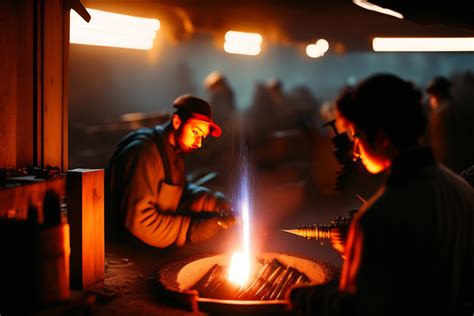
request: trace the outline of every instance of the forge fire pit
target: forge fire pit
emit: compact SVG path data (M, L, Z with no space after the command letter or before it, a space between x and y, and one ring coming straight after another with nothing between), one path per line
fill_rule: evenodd
M215 314L235 314L244 315L273 314L284 313L286 309L285 293L291 286L300 285L321 284L335 278L338 271L334 266L319 260L278 253L262 253L255 257L255 265L253 273L247 285L241 288L227 280L227 270L231 259L229 254L195 257L169 263L160 270L158 278L161 288L176 295L185 295L182 291L195 290L199 291L198 305L199 311Z

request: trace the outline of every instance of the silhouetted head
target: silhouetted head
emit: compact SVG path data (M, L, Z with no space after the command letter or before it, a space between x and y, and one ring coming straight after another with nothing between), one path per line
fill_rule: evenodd
M346 89L337 100L336 104L339 118L345 121L355 139L354 154L360 157L369 172L377 173L389 167L394 154L417 145L426 127L427 119L423 110L421 93L411 82L405 81L396 76L389 74L377 74L361 82L354 88Z

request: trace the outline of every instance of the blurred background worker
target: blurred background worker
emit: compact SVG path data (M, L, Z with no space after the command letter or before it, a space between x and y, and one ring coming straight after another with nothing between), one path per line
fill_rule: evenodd
M428 94L430 107L429 128L429 141L433 149L434 154L438 161L442 163L457 174L474 164L474 146L472 146L472 138L474 135L474 100L472 97L472 91L466 99L465 95L466 90L472 90L473 84L468 79L473 76L467 73L457 76L453 81L441 76L434 77L428 84L426 90Z
M294 289L289 295L293 310L305 315L401 315L407 313L421 315L459 315L473 312L473 264L474 192L468 183L436 161L430 148L421 146L420 141L426 125L426 119L421 100L421 92L410 83L390 74L378 74L367 79L351 90L347 90L337 101L338 118L344 121L354 139L354 155L359 158L370 173L376 174L388 170L389 175L385 184L360 210L355 216L350 227L339 286L330 283L325 285Z
M106 227L108 236L112 238L122 237L126 231L150 246L163 248L174 244L180 246L187 241L196 242L207 240L235 222L229 203L220 192L213 193L206 188L187 182L182 155L189 154L202 147L204 139L210 136L217 137L221 136L221 128L213 121L210 105L204 100L188 95L182 95L173 102L174 112L168 122L151 128L143 128L131 133L124 138L117 147L106 170Z
M429 82L427 86L426 91L428 93L430 110L433 111L441 107L452 100L451 91L451 81L445 77L441 76L436 76Z

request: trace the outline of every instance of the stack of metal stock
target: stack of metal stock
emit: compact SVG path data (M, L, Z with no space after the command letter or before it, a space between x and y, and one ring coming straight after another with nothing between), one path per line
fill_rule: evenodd
M236 286L227 280L227 268L216 264L191 288L198 291L200 297L220 299L249 300L280 300L285 299L286 292L292 287L300 284L309 283L308 277L303 273L290 266L286 266L275 259L265 262L257 272L252 280L242 287Z

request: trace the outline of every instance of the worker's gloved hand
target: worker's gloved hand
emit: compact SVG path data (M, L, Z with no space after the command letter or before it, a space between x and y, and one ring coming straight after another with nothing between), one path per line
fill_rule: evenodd
M219 213L232 213L232 208L230 203L221 192L215 192L214 195L214 201L215 205L213 207L214 210Z
M236 223L236 218L232 210L226 210L222 209L216 212L206 213L202 212L193 217L190 227L188 231L188 237L191 242L199 242L207 240L212 238L220 232L230 227Z
M223 210L218 211L218 223L222 228L226 229L230 227L236 223L236 217L233 212L232 209L228 210Z
M223 211L226 212L230 212L232 208L229 202L221 192L212 192L208 189L204 187L198 186L192 184L188 184L187 189L184 194L181 201L179 206L180 210L189 211L194 213L207 212L219 213Z
M189 229L188 234L189 241L195 243L204 241L212 238L216 236L217 234L225 229L220 222L220 220L218 216L210 218L194 218Z

